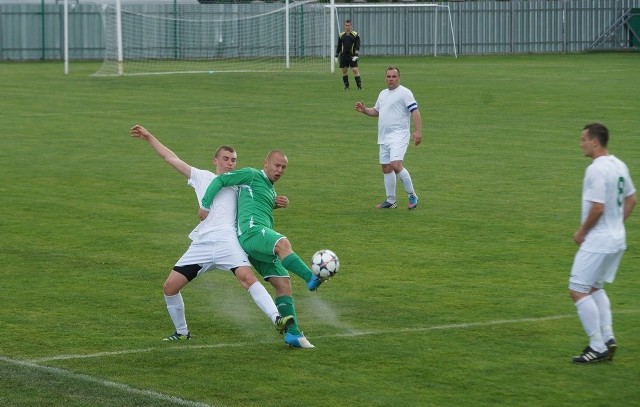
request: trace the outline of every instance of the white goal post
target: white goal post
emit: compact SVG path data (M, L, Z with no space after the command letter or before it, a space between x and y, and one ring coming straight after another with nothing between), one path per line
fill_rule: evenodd
M440 42L441 31L438 24L439 18L438 12L446 13L446 18L448 25L447 31L450 35L453 55L457 58L457 49L453 25L450 8L448 4L427 3L373 3L369 4L365 3L344 3L336 4L331 0L331 4L326 7L332 8L331 29L331 50L336 48L337 33L342 29L342 23L348 18L342 18L339 14L347 15L349 11L373 9L382 11L387 10L402 10L407 11L424 9L432 11L428 23L419 28L432 29L431 33L424 36L425 39L431 37L432 56L437 56ZM400 17L405 23L412 20L405 14ZM393 39L387 37L385 41L393 43ZM332 73L336 69L332 64ZM389 19L387 14L384 19ZM427 21L420 22L427 23Z
M122 4L123 0L93 0L99 2L104 28L105 60L94 76L146 75L153 74L235 72L335 72L334 55L338 35L346 16L353 14L363 18L357 23L368 26L364 55L438 55L442 36L450 34L450 38L446 38L448 53L457 56L453 27L449 6L443 4L409 3L368 4L364 3L335 4L333 0L287 0L283 3L230 3L183 0L132 1Z
M122 0L115 0L101 5L106 47L104 63L93 76L138 75L184 73L245 72L271 72L294 71L329 72L333 60L329 45L329 11L320 3L315 0L289 1L282 3L216 3L199 4L192 1L180 1L159 3L147 2L120 4Z

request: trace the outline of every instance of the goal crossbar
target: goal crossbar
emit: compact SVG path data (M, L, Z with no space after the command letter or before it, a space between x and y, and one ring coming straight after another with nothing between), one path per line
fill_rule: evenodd
M457 59L457 49L454 30L453 26L453 22L449 5L444 4L430 3L379 3L374 4L370 3L363 3L337 4L331 0L331 4L327 4L325 7L331 8L331 32L336 33L335 27L338 22L338 9L356 9L379 8L398 8L396 9L409 8L413 9L420 8L434 8L437 17L438 10L446 11L453 48L453 54ZM438 19L435 17L433 31L433 56L437 56L438 52L439 37L438 32ZM336 49L335 35L332 35L331 44L332 49Z
M109 0L109 4L101 3L106 46L104 63L95 75L136 75L186 73L303 71L310 72L335 72L336 67L332 60L338 38L336 29L338 10L361 9L407 10L406 33L399 35L388 27L375 33L379 37L389 35L370 55L415 55L437 55L443 47L457 57L457 53L450 9L448 5L427 3L403 4L335 4L333 0L287 0L282 4L263 3L249 4L216 3L209 5L197 5L178 1L172 6L148 3L128 3L126 8L121 6L122 0ZM418 23L419 35L408 40L409 35ZM376 26L375 20L368 17L362 23ZM402 45L406 50L397 50Z

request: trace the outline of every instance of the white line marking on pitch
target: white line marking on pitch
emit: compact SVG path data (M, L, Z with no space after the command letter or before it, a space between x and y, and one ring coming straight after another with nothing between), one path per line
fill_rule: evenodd
M143 390L131 387L121 383L100 379L84 374L75 373L59 368L44 366L29 362L16 360L0 356L0 361L29 368L30 369L44 371L59 376L98 384L102 386L114 388L130 394L135 394L145 396L153 399L165 401L188 407L215 407L208 404L187 400L149 390Z
M143 395L148 397L170 402L189 407L215 407L208 404L187 400L153 391L134 388L124 384L96 378L88 375L70 372L66 370L37 364L43 362L61 360L115 356L124 354L141 353L162 350L175 350L177 347L171 347L136 349L88 354L78 354L62 355L33 359L29 361L20 361L0 356L1 361L48 372L64 377L96 383L106 387L112 387L133 394ZM536 322L569 318L576 316L573 314L533 318L525 318L510 320L498 320L482 322L451 324L427 327L409 328L399 328L382 330L360 331L354 331L347 333L318 336L323 338L374 335L393 333L403 333L420 332L436 330L459 329L507 324ZM181 350L189 349L224 348L252 345L256 343L223 343L208 345L191 345L177 348ZM639 310L618 311L616 314L638 313Z
M392 333L405 333L431 331L437 330L460 329L508 324L537 322L575 317L575 314L567 314L553 316L515 319L511 320L498 320L481 322L463 323L411 328L396 328L381 330L351 330L347 332L325 335L313 336L316 338L351 337L373 335L380 335ZM205 345L195 345L191 344L178 347L173 346L123 350L119 351L103 352L88 354L71 354L37 358L28 361L34 364L52 361L62 360L92 358L115 356L127 354L133 354L157 351L170 351L192 349L203 349L224 348L253 346L257 343L256 342L232 343L224 343ZM638 313L640 310L625 310L614 313L617 314ZM258 341L258 343L271 343L271 340Z

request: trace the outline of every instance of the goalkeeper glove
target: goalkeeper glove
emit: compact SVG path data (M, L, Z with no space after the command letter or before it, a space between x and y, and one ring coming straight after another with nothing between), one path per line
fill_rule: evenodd
M353 61L351 62L355 62L358 61L359 57L357 56L353 56L351 60Z

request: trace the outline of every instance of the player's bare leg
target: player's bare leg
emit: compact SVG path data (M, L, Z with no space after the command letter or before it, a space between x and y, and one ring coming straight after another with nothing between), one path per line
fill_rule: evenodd
M169 275L163 286L164 297L168 312L175 326L175 333L164 339L168 341L187 339L191 339L186 320L184 302L180 291L189 281L185 276L173 270L172 270Z

